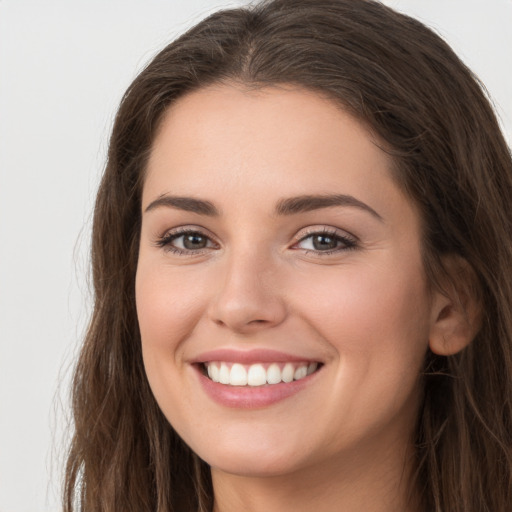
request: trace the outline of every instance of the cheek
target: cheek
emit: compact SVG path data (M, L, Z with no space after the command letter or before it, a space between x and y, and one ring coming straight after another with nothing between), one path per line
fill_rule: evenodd
M415 265L402 261L402 265L348 266L331 269L324 276L317 274L301 282L302 292L297 289L290 296L301 297L301 302L296 304L297 309L302 309L303 316L308 322L335 350L339 359L350 363L346 371L354 371L353 378L362 379L369 375L379 375L385 367L389 370L385 373L398 375L415 370L410 377L415 377L421 366L428 342L430 312L427 290L420 265Z
M333 329L353 330L364 338L373 338L377 334L376 329L381 333L410 334L425 326L428 315L426 287L420 272L414 268L386 268L383 265L363 268L341 268L338 274L331 272L327 280L317 286L313 283L309 285L312 290L308 299L308 309L327 326Z
M166 349L175 348L190 332L191 327L196 323L204 308L205 299L203 296L205 292L204 280L197 276L191 275L186 278L158 264L148 264L142 263L138 268L136 280L136 296L137 312L143 345L144 349Z
M161 263L140 258L136 278L136 305L141 336L143 360L147 378L156 400L169 421L186 415L187 405L191 400L185 398L187 391L181 384L183 378L182 349L203 314L205 301L202 295L205 290L193 276L167 267Z
M307 295L296 290L292 295L304 297L301 305L303 316L313 332L317 331L332 349L334 368L331 384L314 414L318 417L328 414L326 425L331 425L332 430L327 435L344 442L348 439L358 439L364 429L378 433L385 425L400 424L408 429L414 420L419 398L419 376L428 344L429 311L426 288L420 272L405 265L400 267L339 268L339 273L331 272L328 280L317 275L315 279L303 283L311 291ZM338 435L342 424L344 436Z

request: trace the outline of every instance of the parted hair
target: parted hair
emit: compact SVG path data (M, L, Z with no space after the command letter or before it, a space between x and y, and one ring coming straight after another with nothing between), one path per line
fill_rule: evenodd
M214 503L209 468L182 442L159 409L149 387L143 365L134 291L141 218L141 197L145 168L155 135L165 112L180 96L214 83L232 82L255 88L286 84L317 92L337 103L370 128L394 162L394 179L416 206L421 215L423 260L427 277L434 288L440 285L445 254L464 259L475 277L471 286L482 307L481 329L467 348L450 357L427 352L421 377L423 394L415 434L415 487L424 512L508 512L512 506L512 212L512 165L510 151L501 133L491 105L480 82L438 35L417 21L372 0L270 0L239 8L220 11L206 18L162 50L128 87L118 111L110 140L108 158L94 209L92 244L93 312L71 385L74 429L65 471L64 512L210 512Z

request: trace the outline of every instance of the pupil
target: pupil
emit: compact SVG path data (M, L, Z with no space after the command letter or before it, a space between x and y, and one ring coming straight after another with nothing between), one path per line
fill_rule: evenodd
M206 238L199 234L189 234L184 237L183 245L187 249L200 249L206 247L206 242L207 244Z
M337 240L330 236L323 235L319 235L314 237L313 241L313 245L316 250L336 249L337 245Z

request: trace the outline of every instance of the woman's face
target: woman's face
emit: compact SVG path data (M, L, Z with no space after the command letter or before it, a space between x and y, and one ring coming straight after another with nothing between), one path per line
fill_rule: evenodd
M166 115L154 143L143 191L143 215L136 285L136 297L145 367L151 388L165 416L188 445L216 470L246 475L281 475L327 463L341 465L383 456L383 450L396 452L409 442L417 412L419 391L418 377L428 342L432 314L420 253L420 234L418 212L391 179L392 160L376 145L363 125L331 102L311 92L289 88L268 88L252 92L235 86L221 85L194 92L176 102Z

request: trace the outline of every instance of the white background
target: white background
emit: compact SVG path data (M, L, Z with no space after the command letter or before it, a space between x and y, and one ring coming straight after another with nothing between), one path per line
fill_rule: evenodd
M240 5L245 1L165 0L0 0L0 512L52 512L60 510L58 498L62 455L66 441L67 394L70 368L86 323L91 301L87 281L90 220L95 190L103 165L107 140L115 110L123 92L141 67L173 37L217 8ZM510 144L512 132L512 0L390 0L384 2L421 19L442 34L471 68L481 77L493 98Z

